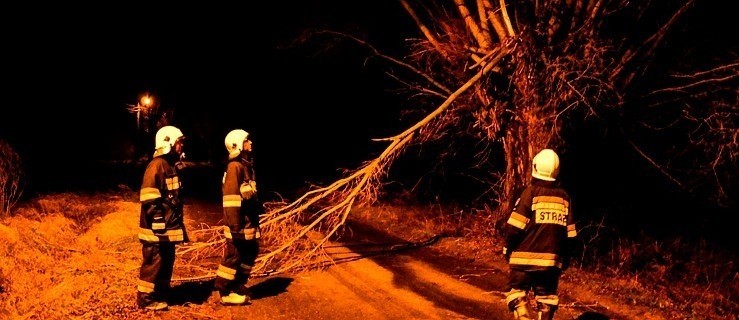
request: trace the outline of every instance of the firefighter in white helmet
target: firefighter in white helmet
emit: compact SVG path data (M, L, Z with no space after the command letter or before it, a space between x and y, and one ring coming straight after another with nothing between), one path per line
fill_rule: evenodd
M255 178L252 153L252 143L247 132L241 129L236 129L229 132L225 138L225 146L228 153L228 160L222 183L224 220L225 222L224 235L226 239L226 250L216 273L215 288L220 293L220 300L223 305L239 305L250 304L250 295L247 284L259 250L258 240L260 236L259 223L259 215L262 211L262 206L257 197L257 184Z
M505 226L506 242L503 252L509 264L509 290L506 294L506 301L510 310L514 313L515 319L525 319L552 320L559 302L557 291L560 274L568 267L570 253L573 248L573 240L577 234L569 195L557 182L560 164L558 155L552 149L543 149L532 160L532 181L522 192L515 203ZM535 303L528 303L529 290L534 292Z
M187 235L185 230L183 212L183 202L181 198L181 182L178 175L177 164L183 154L184 134L175 126L165 126L158 130L155 137L155 150L152 159L146 167L140 191L140 202L141 202L139 239L142 244L142 252L143 256L137 288L137 304L142 308L153 310L162 310L167 309L168 305L166 301L172 275L175 256L175 244L187 241Z

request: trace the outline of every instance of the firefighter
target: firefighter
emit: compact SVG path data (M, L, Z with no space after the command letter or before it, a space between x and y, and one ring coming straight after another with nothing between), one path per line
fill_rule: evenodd
M150 310L166 310L168 306L166 300L170 285L175 257L175 244L188 241L184 224L183 209L183 202L181 198L181 182L178 176L178 163L183 154L184 140L183 133L175 126L166 126L159 129L155 136L155 151L152 159L148 164L144 174L140 192L141 209L140 214L140 231L138 236L142 246L143 261L141 265L137 289L137 304L142 308Z
M246 130L236 129L229 132L225 138L225 144L228 155L228 160L222 183L224 221L225 221L224 233L226 244L224 255L216 273L215 288L219 292L221 305L241 305L250 304L250 294L247 285L258 254L260 233L259 226L259 215L263 210L257 196L257 186L254 172L252 152L252 143Z
M551 320L558 307L559 301L557 290L560 274L569 264L569 257L577 231L573 217L570 196L556 181L559 170L559 157L552 149L543 149L532 160L532 181L522 192L515 203L505 226L506 240L503 252L509 264L509 290L506 294L506 303L516 319L528 319ZM529 291L533 292L535 303L529 303Z

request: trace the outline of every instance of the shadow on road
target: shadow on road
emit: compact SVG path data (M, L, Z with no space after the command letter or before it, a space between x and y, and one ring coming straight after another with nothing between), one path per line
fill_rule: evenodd
M503 290L508 282L503 270L493 269L480 270L477 266L466 259L450 255L434 250L431 246L437 243L445 235L436 235L423 242L406 242L399 238L387 234L381 230L351 220L347 224L353 231L352 235L341 240L345 242L360 242L360 244L345 244L344 246L353 250L360 256L355 259L377 257L376 261L384 265L392 264L393 259L382 259L382 256L398 255L411 257L429 264L449 274L468 275L465 282L487 291ZM381 244L386 248L381 251L370 249Z
M611 319L607 316L603 314L595 312L586 312L582 314L575 320L608 320Z
M251 286L250 287L251 294L253 299L258 299L276 296L287 291L287 289L294 280L295 279L284 277L272 277Z
M188 303L198 304L202 304L206 302L212 293L212 291L214 280L208 280L206 281L200 281L186 282L173 286L170 292L168 303L171 305L184 305Z
M201 304L205 303L213 293L214 279L204 281L200 281L184 282L178 285L173 286L170 292L168 302L170 305ZM253 285L249 285L253 300L276 296L287 291L287 289L294 280L294 279L286 277L271 277Z
M327 245L323 247L327 255L331 257L330 261L317 262L309 266L309 268L320 267L327 267L329 266L377 256L395 254L414 249L430 246L438 242L444 236L436 235L424 241L414 242L406 242L402 241L381 243L370 243L335 245Z
M507 277L504 269L481 269L469 260L441 252L430 247L441 239L444 235L438 235L421 242L407 242L383 232L383 231L355 221L351 221L346 224L352 229L351 236L342 239L345 248L349 248L353 252L339 251L340 245L332 251L333 247L329 246L324 247L335 263L348 262L364 258L369 258L394 273L395 286L409 289L433 302L438 306L472 318L477 318L481 316L488 317L495 315L499 307L452 295L443 288L432 282L419 281L415 275L415 271L410 269L405 262L408 258L422 261L450 275L460 275L459 279L469 284L488 292L502 292L506 287ZM576 320L607 320L612 319L607 312L586 311L578 316Z
M431 246L437 243L445 235L436 235L424 241L416 242L407 242L369 226L352 221L348 223L352 231L351 236L342 239L344 251L340 251L340 247L325 246L326 252L336 262L347 262L364 258L369 258L393 273L396 286L408 289L424 297L438 306L471 318L487 317L497 315L503 307L481 302L477 300L454 295L437 283L418 280L415 270L410 269L406 263L408 259L420 260L450 275L480 275L476 279L468 278L467 283L487 291L499 291L504 289L506 279L500 270L479 270L468 261L433 250Z

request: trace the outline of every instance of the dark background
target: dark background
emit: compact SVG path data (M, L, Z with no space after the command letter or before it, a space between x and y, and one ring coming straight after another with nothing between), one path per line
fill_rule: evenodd
M386 53L399 55L406 38L418 37L415 26L397 1L327 1L250 2L238 5L198 4L108 4L104 6L38 5L31 8L15 7L2 10L3 57L0 71L3 77L0 123L0 137L11 143L25 160L30 179L26 194L111 187L121 183L136 189L140 183L141 167L109 167L110 161L125 160L137 133L135 116L125 109L147 91L163 106L176 110L174 123L187 135L189 160L214 164L191 180L190 190L209 190L214 197L219 190L220 164L226 154L222 139L230 129L243 128L252 134L261 189L268 197L293 196L310 183L332 182L342 168L355 169L362 161L372 159L385 145L369 139L391 135L404 128L400 113L407 99L390 91L392 81L375 60L366 60L368 51L348 42L314 41L295 45L294 41L305 28L322 28L345 32L368 41ZM635 154L618 135L591 122L575 133L563 153L562 178L586 218L606 216L627 230L706 236L728 221L735 221L735 207L720 207L702 194L680 191ZM722 42L735 28L725 7L703 1L680 30L685 35L668 39L668 48L654 68L677 62L688 50L710 61L715 53L736 47L736 42ZM485 188L467 176L436 177L425 185L462 202L476 198ZM415 162L405 160L405 168L414 168Z
M61 7L17 8L8 11L2 38L7 39L2 66L4 114L0 126L1 137L12 143L29 163L33 190L47 190L75 184L88 169L87 163L112 160L124 160L137 133L135 115L126 111L127 105L136 103L141 95L149 91L163 107L174 109L175 119L172 124L181 128L188 138L189 160L219 163L225 155L223 139L230 129L243 128L252 134L263 184L276 192L285 192L344 167L353 167L364 158L369 158L370 138L393 131L399 108L396 98L386 93L381 80L382 71L363 66L367 51L349 43L327 44L314 42L296 47L293 43L305 28L331 28L365 37L381 46L401 41L398 24L408 23L398 2L289 1L277 3L255 3L242 6L196 5L129 5L114 7Z

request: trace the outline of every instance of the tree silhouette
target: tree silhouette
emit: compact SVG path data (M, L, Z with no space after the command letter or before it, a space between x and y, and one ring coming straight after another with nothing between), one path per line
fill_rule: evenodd
M24 181L24 171L20 156L8 142L0 139L0 217L4 217L9 215L11 210L19 200L23 192L25 186Z
M625 133L637 134L636 129L654 128L667 117L651 107L671 108L670 132L681 135L688 149L681 149L680 155L703 160L700 170L711 170L714 184L721 186L735 180L737 151L737 59L733 55L701 70L676 75L674 84L660 88L650 87L646 77L665 41L695 5L694 0L663 2L612 0L577 0L499 1L482 0L418 1L400 0L400 4L417 27L419 37L408 41L407 54L402 57L386 55L371 44L355 36L333 31L315 31L305 36L305 40L321 36L350 40L368 49L371 55L393 66L390 76L398 82L414 107L412 115L418 117L415 123L396 135L375 140L388 145L381 154L327 186L316 186L295 201L273 208L263 218L262 227L272 230L263 234L282 237L272 242L275 248L259 258L262 264L258 269L279 272L306 266L320 253L320 248L344 223L353 207L374 202L391 165L409 146L436 143L454 146L448 142L467 137L482 146L475 160L488 171L486 181L490 186L490 207L494 208L490 225L499 226L515 193L529 178L531 157L541 148L559 148L566 142L564 132L570 125L594 118ZM631 139L633 150L677 185L688 187L690 178L702 175L694 169L681 178L667 160L675 150L642 147L643 141ZM451 146L439 154L439 159L454 157L457 153ZM315 229L326 231L319 239L307 240ZM684 167L696 169L697 163L687 162ZM726 188L719 188L722 198L729 194Z

